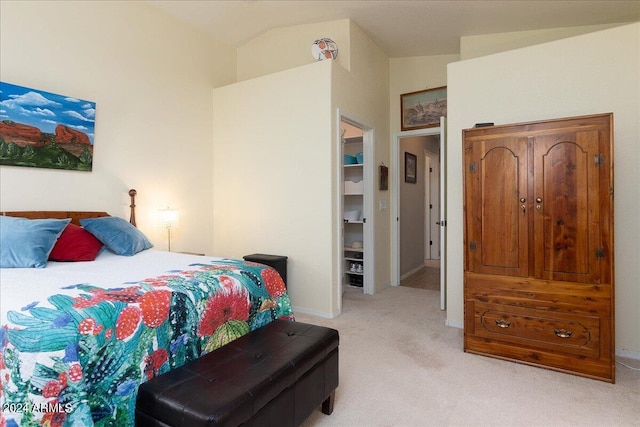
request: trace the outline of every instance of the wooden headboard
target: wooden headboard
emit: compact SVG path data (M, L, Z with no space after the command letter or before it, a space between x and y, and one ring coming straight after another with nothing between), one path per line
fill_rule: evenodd
M4 212L0 212L0 215L33 219L44 219L48 218L59 219L71 218L71 222L79 226L81 219L102 217L106 216L110 216L107 212L95 211L6 211ZM135 197L137 193L133 188L128 193L131 199L130 210L130 223L135 226L136 225L135 216Z

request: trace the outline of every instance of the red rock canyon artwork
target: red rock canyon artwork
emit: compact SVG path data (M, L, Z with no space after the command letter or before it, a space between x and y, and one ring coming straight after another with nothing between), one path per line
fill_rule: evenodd
M93 102L6 83L0 81L0 165L59 169L85 171L91 171L93 160L94 132L96 104Z

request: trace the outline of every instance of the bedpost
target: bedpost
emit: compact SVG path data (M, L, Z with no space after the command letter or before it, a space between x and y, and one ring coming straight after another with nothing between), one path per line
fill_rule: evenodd
M135 206L136 208L135 201L135 197L137 193L138 192L134 189L130 189L128 193L131 199L130 210L130 221L129 221L132 225L136 226L135 211Z

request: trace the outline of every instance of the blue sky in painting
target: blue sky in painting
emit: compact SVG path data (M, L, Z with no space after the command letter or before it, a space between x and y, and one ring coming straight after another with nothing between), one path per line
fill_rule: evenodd
M0 121L8 120L36 127L46 133L55 133L55 128L59 123L87 134L93 145L94 139L95 111L96 104L92 102L2 82L0 82Z

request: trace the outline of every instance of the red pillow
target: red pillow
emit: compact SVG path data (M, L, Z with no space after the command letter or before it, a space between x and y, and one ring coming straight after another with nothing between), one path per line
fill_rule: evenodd
M56 261L93 261L101 250L103 245L96 237L81 227L71 223L69 223L65 228L55 244L49 256L49 260Z

